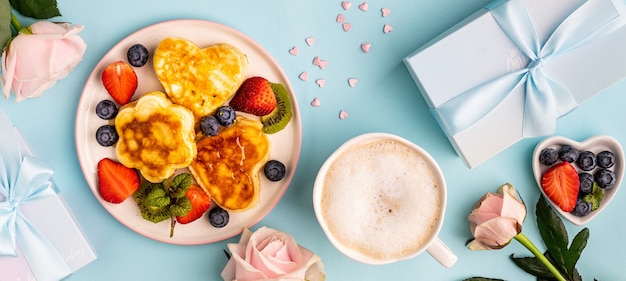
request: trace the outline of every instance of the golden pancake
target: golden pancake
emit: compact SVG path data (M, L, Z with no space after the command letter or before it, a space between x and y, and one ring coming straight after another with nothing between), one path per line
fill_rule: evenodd
M173 104L164 93L156 91L145 94L137 100L122 107L115 118L115 126L119 136L116 148L117 158L124 166L137 169L146 180L154 183L158 183L172 176L177 169L187 167L196 156L196 150L194 124L194 117L190 110L185 107Z
M222 129L218 135L200 139L196 144L198 152L196 158L189 167L192 174L200 186L208 193L218 205L227 210L240 211L253 207L258 200L260 192L260 180L259 172L267 161L270 153L270 141L262 130L262 125L259 121L246 118L242 116L238 116L234 125Z
M167 94L174 103L185 106L191 110L197 120L207 115L213 114L217 108L224 104L232 97L247 75L248 69L248 61L246 55L236 47L225 43L216 44L203 49L198 48L194 43L185 39L169 37L161 41L154 53L153 60L154 69L157 77Z

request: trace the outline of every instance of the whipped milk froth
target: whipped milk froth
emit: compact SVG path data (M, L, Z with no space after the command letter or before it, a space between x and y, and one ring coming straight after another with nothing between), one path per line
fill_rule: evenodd
M441 186L428 163L420 153L401 142L391 139L379 139L368 142L356 144L349 147L330 164L324 181L321 198L322 214L329 230L340 243L371 258L382 260L401 258L414 253L420 249L434 236L443 211L441 206L443 198Z

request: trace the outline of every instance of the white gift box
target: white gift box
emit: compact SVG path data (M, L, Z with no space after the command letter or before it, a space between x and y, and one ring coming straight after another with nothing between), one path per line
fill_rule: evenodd
M503 75L528 68L531 61L510 38L503 30L490 9L486 7L465 19L405 58L404 62L431 110L458 154L469 168L475 167L526 137L523 131L526 86L515 87L497 106L480 118L460 130L450 129L449 120L444 120L441 107L454 98L475 87ZM626 76L626 28L624 24L626 16L626 8L622 0L519 0L525 9L540 42L544 42L574 11L590 2L612 5L617 15L605 30L611 29L613 32L565 53L551 58L542 65L543 73L557 83L568 92L575 101L576 106L580 106L583 102ZM463 114L457 114L456 120L465 118L465 112L475 104L467 103ZM556 118L563 116L567 112L556 113ZM604 15L594 14L600 18Z
M54 186L57 191L57 195L48 197L26 204L20 204L19 210L37 230L51 242L62 257L71 272L75 272L93 261L97 258L96 254L74 217L71 211L58 191L58 187ZM21 249L29 245L21 245L17 241L17 256L0 256L0 279L4 281L14 281L37 280L29 263ZM15 129L15 133L18 139L22 155L34 155L17 129ZM4 197L0 194L0 202L5 201ZM10 132L1 132L5 134Z

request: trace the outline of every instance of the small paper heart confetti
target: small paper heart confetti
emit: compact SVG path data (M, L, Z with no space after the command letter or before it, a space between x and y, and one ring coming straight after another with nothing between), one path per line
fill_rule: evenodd
M336 22L341 23L343 23L345 20L345 16L344 18L343 14L338 14L336 20Z
M391 12L391 10L387 8L383 8L381 9L382 17L387 17Z
M368 53L370 49L371 45L371 43L365 42L361 44L361 48L363 52Z
M314 57L312 64L316 66L319 66L321 61L321 59L320 58L316 56L317 57Z
M383 27L383 32L385 33L389 33L393 31L393 27L391 25L387 24L386 23Z
M349 117L349 116L348 112L347 112L343 110L341 110L339 114L339 119L342 120L343 120Z
M326 80L324 79L318 79L317 78L316 83L320 88L323 88L325 86Z
M319 68L323 70L324 69L328 66L328 61L322 60L320 60L319 64Z
M343 23L342 26L344 31L347 32L351 29L352 25L353 24L347 23Z
M305 41L308 46L312 46L315 42L315 38L313 37L309 37L305 39Z
M302 72L299 76L299 78L303 81L309 80L308 79L308 73L306 72Z
M311 103L311 106L318 107L320 106L320 100L318 98L314 98Z
M297 56L299 52L299 51L297 47L298 46L295 46L289 50L289 53L294 56Z
M358 79L354 78L350 78L349 80L348 78L348 83L350 87L354 88L358 82Z
M348 10L351 7L352 3L348 1L343 1L341 4L344 10Z
M368 4L367 2L363 2L363 3L359 5L359 9L363 11L367 11L368 9Z

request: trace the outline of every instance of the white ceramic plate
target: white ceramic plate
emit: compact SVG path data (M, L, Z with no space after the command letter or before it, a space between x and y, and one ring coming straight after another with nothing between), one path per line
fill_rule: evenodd
M604 197L600 204L600 207L596 210L583 217L576 216L570 213L562 211L558 206L548 199L555 209L565 218L576 225L584 225L601 213L609 204L619 189L621 184L624 172L624 153L622 148L618 141L609 136L597 136L589 138L580 143L567 138L559 136L547 138L537 145L534 151L532 162L533 172L538 186L544 196L546 195L541 187L541 179L544 173L549 167L544 165L539 162L539 155L543 149L550 147L557 149L564 145L570 145L582 152L586 150L593 152L597 155L599 152L607 150L612 152L616 156L616 161L613 167L609 168L616 174L616 182L613 188L606 190ZM580 173L581 171L575 163L574 165ZM595 168L591 173L596 171L600 168Z
M86 181L98 200L109 213L127 227L149 238L168 243L188 245L210 243L223 240L239 234L244 227L249 227L255 224L268 214L279 201L291 182L299 159L301 144L301 122L295 95L287 77L274 59L264 48L242 33L226 26L203 20L175 20L152 25L135 32L119 42L107 53L95 67L87 81L77 108L76 125L76 144L78 156ZM268 135L271 142L271 159L278 159L287 166L287 175L281 181L272 182L261 176L261 191L260 200L254 208L243 212L231 212L229 224L222 228L212 227L205 216L187 225L177 224L173 238L169 237L169 220L156 224L143 219L132 197L119 204L113 204L102 200L97 189L97 162L104 157L116 159L114 147L101 147L95 139L95 133L98 127L111 122L100 119L95 113L95 107L99 101L111 98L103 87L100 76L103 69L109 64L118 60L126 61L127 48L137 43L143 44L152 53L160 41L167 37L181 37L192 41L201 48L222 42L231 44L239 48L247 55L250 67L248 76L260 75L273 82L283 83L291 94L293 118L285 129L275 134ZM151 59L141 68L134 68L138 76L139 84L133 100L138 98L141 94L156 90L163 90L154 73Z

